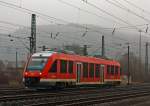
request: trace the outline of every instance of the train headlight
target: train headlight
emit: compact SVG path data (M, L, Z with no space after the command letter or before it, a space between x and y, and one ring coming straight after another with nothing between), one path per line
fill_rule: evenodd
M25 71L25 75L28 75L27 71L26 73Z
M39 74L42 75L41 71Z

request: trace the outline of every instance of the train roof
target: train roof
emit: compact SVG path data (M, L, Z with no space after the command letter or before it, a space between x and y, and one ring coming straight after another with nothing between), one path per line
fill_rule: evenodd
M40 52L35 53L31 56L34 57L48 57L55 53L56 53L58 52L50 51L42 51Z
M89 62L96 63L100 61L104 64L107 64L105 63L109 64L113 64L120 65L118 61L117 63L117 61L105 58L101 58L100 56L100 58L91 56L85 56L79 55L72 53L68 53L64 52L66 53L62 52L48 51L40 51L42 52L35 53L31 56L34 57L48 57L52 56L58 59L72 60L85 62Z

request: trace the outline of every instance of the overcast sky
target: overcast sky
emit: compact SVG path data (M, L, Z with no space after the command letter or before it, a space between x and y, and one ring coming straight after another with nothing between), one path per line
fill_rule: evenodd
M2 21L8 22L12 23L26 26L30 26L31 24L31 15L29 12L25 11L19 11L15 9L8 7L9 5L2 3L2 1L4 2L13 4L22 7L20 8L24 8L39 12L48 16L63 20L71 23L86 24L98 25L105 28L123 27L127 26L136 25L150 24L150 21L146 21L130 13L130 11L125 11L120 8L116 7L113 5L107 2L107 0L86 0L90 3L96 6L101 9L94 8L81 0L0 0L0 14L1 12L0 18L0 29L1 33L7 33L5 34L13 33L13 31L20 27L16 26L16 27L2 23L1 22ZM147 11L142 11L130 5L123 0L108 0L113 2L117 1L122 4L118 5L124 8L124 5L128 9L133 11L140 16L144 17L146 19L150 20L150 10L149 3L150 5L150 0L127 0ZM48 17L39 16L38 18L37 16L37 25L59 24L67 24L62 21L57 20L48 18ZM106 14L99 10L102 9L107 12L114 15L114 16L119 18L122 20L126 21L128 24L118 20L119 19L114 18L107 14ZM81 8L79 9L74 8L63 3L64 2L66 2L75 6L79 8ZM86 11L90 12L97 15L98 16L92 15L82 11L81 9L83 9ZM139 28L143 28L144 31L147 27L146 25L144 26L136 26ZM137 30L133 29L132 33L137 33ZM123 31L125 32L130 31L127 29ZM149 14L145 12L147 12L148 10ZM143 34L145 36L149 36L144 34ZM6 41L4 40L0 40L1 41Z
M68 3L70 3L81 8L97 14L106 18L107 19L115 20L115 21L123 24L123 23L103 13L97 9L92 7L85 3L84 3L80 0L0 0L2 1L14 4L22 7L27 8L31 10L37 11L47 15L55 17L61 19L71 22L78 23L93 24L97 24L103 26L107 26L109 27L115 25L113 24L117 24L115 22L111 22L107 20L102 19L93 15L91 15L81 11L78 9L73 8L59 1L64 1ZM93 4L94 4L100 8L104 9L104 10L113 14L135 25L139 24L143 24L148 23L133 15L128 12L124 11L119 8L115 7L114 5L110 4L104 0L89 0L87 1ZM8 7L2 3L0 3L0 11L1 15L0 20L4 20L10 22L21 24L29 26L30 24L30 14L23 12L18 11ZM128 0L140 7L146 10L150 10L149 9L150 0ZM149 18L150 16L126 3L124 0L116 0L117 1L126 6L130 9L147 18L148 17ZM40 24L50 24L50 21L47 21L47 19L43 20L42 17L39 17L37 23ZM55 20L51 20L55 23L62 23ZM114 0L110 0L110 1L114 1Z

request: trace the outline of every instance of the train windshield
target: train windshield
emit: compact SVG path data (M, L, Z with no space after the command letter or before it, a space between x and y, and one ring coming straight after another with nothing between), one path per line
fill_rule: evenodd
M32 57L27 67L27 70L32 71L37 70L41 71L44 67L46 63L48 58L46 57Z

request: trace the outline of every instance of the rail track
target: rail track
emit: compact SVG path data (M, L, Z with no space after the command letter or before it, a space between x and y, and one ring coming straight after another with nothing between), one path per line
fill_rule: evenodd
M0 96L13 95L28 94L38 93L51 92L58 92L58 90L51 89L45 90L38 90L38 91L34 89L27 89L23 87L15 87L17 88L13 87L1 87L0 90ZM141 85L142 84L138 85L132 85L121 87L123 86L119 87L121 86L115 87L115 89L121 89L121 90L125 89L125 90L132 87L133 88L135 88L139 86L140 87L141 86L145 87L143 86L147 86L150 84L145 84ZM60 91L73 91L71 90L76 91L77 91L80 89L78 88L66 88L68 89L64 89ZM83 90L87 89L91 89L89 90L94 89L99 89L99 86L98 88L94 87L90 87L86 88L82 87L84 88L79 88L81 89L85 89ZM114 87L101 87L100 90L111 90L106 88L111 88L111 89Z
M88 104L95 104L107 102L124 99L128 98L132 98L134 97L150 95L150 84L145 84L147 85L126 86L122 87L118 87L107 89L99 89L97 88L85 89L65 90L52 92L48 91L38 93L37 91L33 93L32 92L24 94L10 95L1 96L0 99L0 105L15 104L17 104L29 106L41 106L49 105L47 106L53 105L51 106L58 105L63 105L67 106L78 105L82 105L84 106Z
M3 88L1 89L0 90L0 96L13 95L23 94L28 93L34 93L35 90L22 88Z
M144 96L150 95L150 90L148 91L140 91L142 92L137 91L133 92L134 91L130 92L132 91L128 92L119 92L119 94L117 93L110 94L104 95L90 95L78 98L71 98L67 100L63 100L55 102L39 103L30 104L30 106L44 106L48 105L49 106L49 105L56 106L54 105L61 106L84 106L88 105L97 104L108 102L116 101L124 99L127 99L135 97Z

